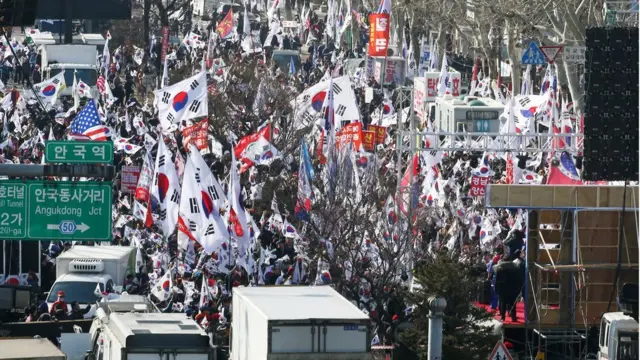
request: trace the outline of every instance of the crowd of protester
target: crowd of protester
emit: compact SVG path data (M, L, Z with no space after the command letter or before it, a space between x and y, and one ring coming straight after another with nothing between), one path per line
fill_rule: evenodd
M163 312L184 312L216 335L222 345L228 340L232 289L237 286L330 284L338 276L332 267L327 275L318 269L311 273L311 260L300 243L305 240L289 236L268 220L274 210L258 207L260 182L275 175L286 181L296 181L297 160L274 163L272 167L260 166L241 178L246 206L257 227L255 254L256 259L266 252L272 261L261 263L260 276L248 273L241 267L220 268L212 265L224 254L207 254L197 242L187 252L180 248L177 232L165 238L157 226L145 227L145 217L136 214L132 195L122 192L119 175L113 183L114 228L111 246L136 246L141 254L142 265L126 278L123 292L150 296ZM496 289L507 286L514 281L495 275L497 266L520 258L524 242L523 237L525 222L520 212L484 210L483 200L468 195L474 171L486 159L494 182L505 182L506 162L501 158L484 159L482 152L458 152L445 155L437 166L443 187L438 209L422 228L425 252L445 248L458 255L461 261L477 264L492 283L491 308L498 309L502 319L508 312L515 321L513 309L517 294L502 298L498 305ZM162 69L158 56L161 44L157 45L146 61L138 66L130 49L122 47L118 59L109 64L107 80L116 101L108 104L100 99L105 124L113 130L112 138L121 138L143 149L133 153L122 150L116 152L113 162L119 174L123 165L143 166L148 141L159 141L157 116L151 104L152 91L159 87ZM6 163L40 164L44 153L44 140L65 138L76 113L67 111L74 105L71 99L63 99L45 115L40 112L36 101L27 99L23 107L14 99L2 103L3 125L8 131L3 139L1 160ZM364 54L364 46L355 47L356 51L332 44L311 46L300 70L293 77L261 56L244 56L240 42L215 39L215 56L230 66L256 67L269 78L291 85L291 101L302 91L318 82L328 73L338 68L337 74L346 74L339 64L346 59ZM344 295L386 327L377 331L384 335L380 342L390 344L394 342L392 328L408 316L406 302L392 286L383 294L373 294L366 288ZM11 94L10 87L26 83L29 76L33 84L40 81L41 58L36 49L25 42L17 52L19 59L5 57L0 74L6 86L4 95ZM388 98L373 78L362 77L354 88L364 128L378 117L381 105ZM44 301L25 310L25 322L81 319L86 311L73 302L70 313L66 311L65 293L57 293L58 299L50 309ZM207 56L205 48L191 52L184 46L170 46L167 51L168 70L170 75L188 67L187 76L198 70L202 57ZM40 293L47 292L55 278L55 258L71 247L71 243L43 241L43 254ZM375 150L380 166L376 170L392 184L398 175L390 164L395 164L398 156L394 149L396 122L389 126L387 143ZM231 148L228 142L222 141L221 153L210 152L203 157L214 175L222 182L229 170ZM313 14L310 29L295 35L284 34L282 48L296 49L302 46L301 38L322 37L324 21ZM168 272L172 273L173 287L169 299L159 299L152 294L151 287ZM181 131L175 130L175 141L166 142L173 153L185 157ZM142 118L145 131L126 126L119 118L126 115L130 118ZM543 163L529 158L523 166L544 177ZM366 85L374 87L374 98L368 104L364 101ZM207 43L208 29L193 30ZM333 245L328 239L322 246L325 252L331 253ZM262 41L267 37L268 27L263 26L259 34ZM408 289L407 275L403 274L398 282ZM490 227L496 234L488 237L480 233ZM207 79L215 84L216 71L211 71ZM37 274L31 274L29 282L37 285ZM396 102L396 108L403 109L410 105ZM209 294L202 294L202 288L208 288ZM420 128L433 126L423 122ZM274 36L274 46L280 46ZM108 245L88 243L97 246Z

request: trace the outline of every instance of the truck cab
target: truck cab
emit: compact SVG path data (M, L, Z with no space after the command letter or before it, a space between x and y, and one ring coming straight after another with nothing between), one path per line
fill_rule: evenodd
M617 301L620 312L613 312L603 314L601 321L599 336L599 348L598 359L603 360L635 360L640 358L639 343L638 300L638 284L632 283L627 283L622 286Z
M604 313L601 321L599 339L599 352L598 359L603 360L633 360L638 359L640 355L638 346L639 326L636 320L622 312Z
M85 246L77 245L62 253L56 260L56 280L47 296L47 302L50 307L56 300L58 291L65 291L65 302L69 305L76 300L82 309L91 304L91 310L85 314L85 318L92 318L95 312L96 303L103 297L95 290L99 289L102 294L114 293L118 287L122 287L127 274L134 274L136 267L136 249L132 247L108 246Z
M462 99L454 97L450 95L446 95L441 98L436 98L435 105L435 123L438 129L443 132L454 133L463 133L467 132L480 133L499 133L501 124L500 116L504 111L504 105L490 98L480 98L472 96L467 96Z
M64 71L64 75L66 88L62 89L60 95L63 96L71 96L72 92L74 72L77 79L82 81L90 87L92 91L92 95L97 95L97 87L98 69L97 56L98 54L96 45L86 44L72 44L50 45L43 45L41 50L42 60L42 64L41 73L43 81L50 79Z
M101 300L101 296L96 293L96 288L99 287L102 293L113 293L115 289L113 280L109 274L89 274L67 273L57 278L46 299L49 309L57 299L57 293L62 290L65 294L65 301L67 304L67 311L71 311L71 303L77 301L83 310L86 306L91 306L91 310L84 315L85 319L91 319L95 313L96 307L95 303Z

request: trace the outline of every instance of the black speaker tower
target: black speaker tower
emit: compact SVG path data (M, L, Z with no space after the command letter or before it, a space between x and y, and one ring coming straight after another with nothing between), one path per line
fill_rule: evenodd
M639 118L638 65L638 28L620 27L593 27L586 30L584 141L583 179L591 181L638 181Z

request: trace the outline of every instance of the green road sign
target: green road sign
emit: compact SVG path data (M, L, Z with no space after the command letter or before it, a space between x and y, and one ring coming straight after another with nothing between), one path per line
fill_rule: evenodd
M112 227L111 207L112 201L112 182L80 182L62 181L54 182L31 180L20 181L10 180L1 180L0 185L0 239L36 240L72 240L109 241L113 238L111 233Z
M113 142L101 141L45 141L45 163L88 163L92 164L99 163L113 163L114 147Z

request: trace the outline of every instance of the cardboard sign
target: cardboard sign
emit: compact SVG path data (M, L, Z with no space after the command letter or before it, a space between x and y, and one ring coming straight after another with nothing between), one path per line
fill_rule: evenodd
M376 134L375 132L370 130L365 130L367 131L362 131L363 135L362 139L362 144L365 151L373 151L375 150L376 140Z
M470 185L469 196L476 197L481 197L485 195L486 186L490 181L490 177L482 177L474 176L473 175L472 180Z
M384 144L384 143L386 139L386 131L387 131L386 127L378 125L369 125L368 128L370 131L374 131L376 136L375 137L375 144Z
M386 62L384 57L375 57L375 63L374 78L379 84L381 80L385 86L390 85L394 82L399 83L404 83L406 60L400 57L386 57ZM384 63L384 77L382 71L383 65Z
M122 166L121 179L121 193L133 194L135 193L140 175L141 169L139 166Z
M369 47L368 52L369 56L386 56L389 43L390 22L390 18L389 14L371 14L369 17Z

